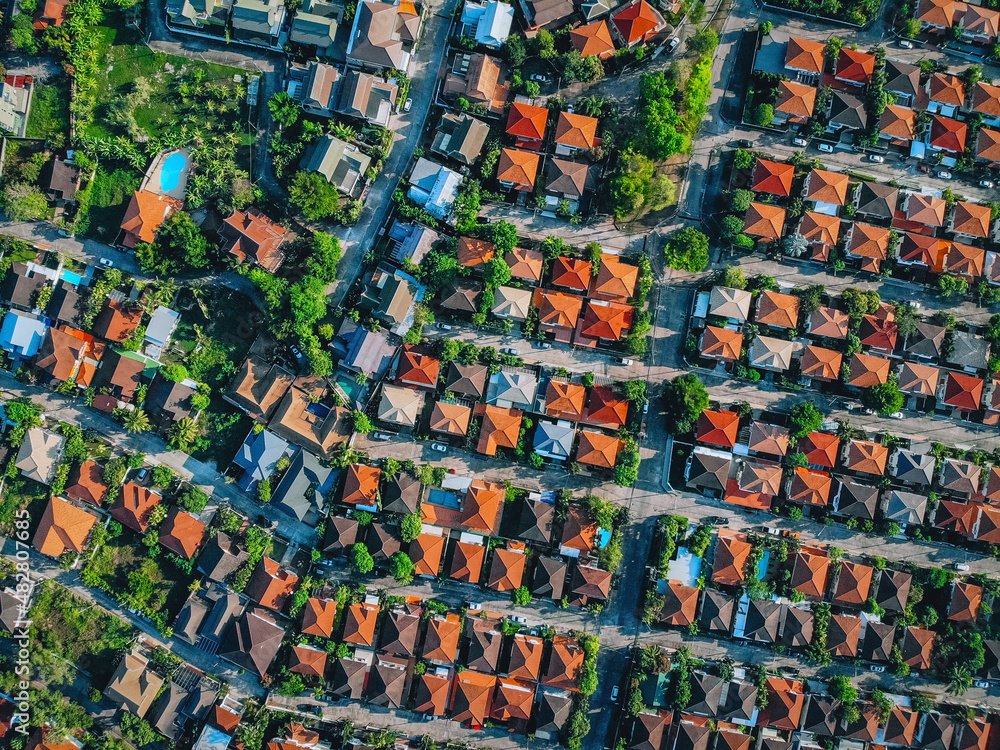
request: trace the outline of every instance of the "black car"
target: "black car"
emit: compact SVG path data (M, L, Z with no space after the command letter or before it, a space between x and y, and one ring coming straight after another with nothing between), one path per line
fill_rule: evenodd
M735 147L745 149L752 147L752 143L746 139L742 139L735 141Z

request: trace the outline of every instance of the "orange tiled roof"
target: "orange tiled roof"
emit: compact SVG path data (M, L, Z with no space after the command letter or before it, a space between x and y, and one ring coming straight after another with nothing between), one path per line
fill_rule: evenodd
M849 253L857 256L882 260L887 258L890 234L890 230L882 227L878 227L858 222L853 225L850 244Z
M530 189L534 186L540 161L540 155L513 148L504 148L501 152L499 161L497 178L499 181L512 183L513 185Z
M472 412L471 407L440 401L434 404L430 420L430 430L458 436L467 434Z
M976 83L973 93L973 110L984 115L995 117L1000 117L1000 86L995 86L981 81ZM969 8L977 7L970 5Z
M941 198L936 196L919 194L914 193L909 196L906 206L906 220L917 222L929 226L940 226L944 223L946 208L946 202Z
M899 389L905 393L926 396L932 396L936 393L939 374L938 368L906 361L902 367L899 377Z
M105 496L109 488L104 479L102 468L93 460L87 460L80 464L71 475L71 484L65 489L65 494L72 499L91 503L98 506L102 505Z
M617 256L602 253L600 266L596 278L592 279L590 291L591 295L602 299L619 300L626 300L633 296L638 279L639 271L638 267L620 261Z
M360 602L349 606L346 617L343 638L345 642L369 646L374 645L375 632L378 615L380 609L378 605Z
M918 263L939 272L943 270L945 257L950 244L946 241L928 235L907 232L903 234L900 246L899 260L910 263Z
M799 552L794 555L790 585L794 589L809 597L824 599L827 586L828 574L831 562L830 558L820 555Z
M874 571L870 566L844 561L841 565L834 598L835 603L861 606L867 601L871 586Z
M497 407L492 405L485 405L482 410L483 420L479 436L477 451L486 455L495 455L497 447L514 449L517 444L522 418L520 410Z
M532 281L540 281L544 260L543 254L538 251L515 247L512 251L507 254L504 259L511 271L511 275L516 278Z
M977 278L983 274L985 259L985 250L966 244L955 242L950 245L946 258L946 266L949 273L957 274Z
M995 10L970 3L964 3L965 11L961 18L961 22L966 34L984 37L993 42L1000 31L1000 12Z
M785 59L785 67L796 70L800 70L819 74L823 72L824 64L824 55L825 45L820 42L792 37L788 42Z
M621 398L609 386L595 385L590 390L587 412L586 422L608 427L610 429L617 429L626 423L628 408L628 402Z
M727 448L734 448L739 432L739 416L736 412L706 410L699 417L696 428L695 435L697 441Z
M796 296L765 290L758 299L758 308L755 320L759 323L777 327L792 329L797 328L800 305L800 300Z
M807 85L789 81L780 81L778 85L779 96L775 106L775 111L787 113L796 117L811 117L815 108L816 88Z
M576 458L578 462L603 468L613 468L616 462L617 453L622 442L617 438L600 433L583 430L580 433L580 441Z
M840 219L835 216L813 212L806 212L803 216L799 226L799 233L811 243L821 243L826 245L835 246L839 238L840 230Z
M483 240L467 237L460 237L458 243L458 261L459 265L471 268L479 267L484 265L494 258L495 254L495 246L491 243Z
M436 358L420 352L413 345L405 345L400 357L397 373L397 379L404 383L424 387L436 388L440 367L440 361Z
M586 397L586 388L582 384L572 383L566 380L555 378L549 380L546 390L545 401L546 413L550 416L566 419L580 419L583 415Z
M444 550L445 537L428 534L421 534L411 543L410 552L410 557L415 566L415 573L418 575L437 576L441 566L441 561Z
M993 161L1000 162L1000 131L987 128L982 128L979 133L979 137L977 143L977 156L982 159Z
M588 338L597 338L612 341L621 340L625 330L630 328L632 323L633 307L614 302L600 302L592 299L587 306L581 328L582 335Z
M956 580L953 584L952 595L948 612L948 619L954 621L975 621L983 596L983 590L980 586Z
M527 559L523 551L517 551L498 547L495 551L489 576L488 587L501 592L514 590L522 585Z
M505 495L504 485L497 482L492 482L476 479L470 485L463 500L462 509L462 524L471 530L483 533L495 533L498 524Z
M596 144L596 136L598 120L592 117L561 111L558 117L555 138L556 143L580 149L592 149Z
M726 531L720 530L712 573L712 581L726 585L742 585L745 579L745 569L751 550L751 546L744 535Z
M907 140L915 140L915 111L909 108L893 105L888 105L881 116L880 132L886 135Z
M558 256L554 262L552 280L552 285L567 287L582 291L588 291L592 273L592 264L584 260Z
M455 547L452 562L450 577L456 580L472 583L478 583L485 558L485 546L458 541Z
M536 288L533 295L533 303L538 311L538 320L540 325L572 329L576 327L583 302L582 297L561 292Z
M828 504L832 486L832 479L827 473L812 471L802 467L796 467L789 487L788 499L793 502L816 506L824 506Z
M957 106L964 106L965 100L965 88L963 82L957 76L940 73L934 73L929 80L929 96L931 101Z
M816 379L835 381L839 379L842 360L842 354L836 351L816 346L810 345L805 348L801 361L801 373L805 376Z
M313 677L322 678L326 668L327 652L306 644L292 646L289 671L295 673Z
M846 468L856 471L880 476L884 475L889 455L889 450L886 446L870 441L851 439L847 447Z
M58 557L67 551L83 552L87 538L98 518L53 495L49 500L33 539L33 544L40 553L54 557Z
M868 84L874 72L876 60L874 55L844 47L840 51L836 68L836 79Z
M139 533L145 533L148 526L149 513L162 499L160 495L133 482L127 482L122 488L121 493L111 509L112 518Z
M307 601L303 611L301 630L302 634L330 638L332 635L337 605L336 601L314 597L310 597Z
M381 475L381 470L376 468L360 464L351 464L348 468L344 486L342 502L349 504L369 506L377 504L379 482Z
M451 720L458 722L467 722L473 724L484 725L491 712L492 698L497 679L495 676L482 674L468 669L457 674L452 701L452 711Z
M985 238L989 236L992 221L990 208L965 201L959 201L955 203L953 227L953 231L968 235Z
M595 55L602 59L612 56L615 52L615 48L608 25L605 19L576 28L570 31L570 40L573 47L584 57Z
M800 441L798 448L800 452L804 453L810 464L832 468L836 465L836 461L839 451L840 439L834 433L820 432L812 432Z
M179 208L178 201L167 196L140 190L133 194L122 221L121 227L125 232L125 236L121 243L132 249L139 242L153 242L156 232L162 224L169 213Z
M953 27L958 3L954 0L920 0L915 17L922 22L943 28Z
M709 358L735 361L739 359L742 350L743 338L741 332L710 326L706 326L701 339L701 355Z
M611 18L625 42L630 46L646 38L665 22L657 11L648 3L644 0L639 0L630 4Z
M813 169L807 177L808 187L806 198L817 201L839 205L843 205L846 201L849 182L849 177L845 174L818 169Z
M190 514L174 508L159 529L159 541L163 546L184 558L190 560L201 544L205 535L206 525Z
M744 219L744 233L765 239L776 240L780 238L783 230L786 213L784 209L776 206L755 202L750 204Z
M780 163L762 159L758 159L753 171L751 189L758 192L764 192L786 197L790 195L794 173L794 166L790 164Z
M506 130L507 134L529 139L540 140L544 138L548 114L548 109L521 102L514 102L510 108Z
M563 636L556 636L552 642L552 650L548 667L546 673L542 679L542 684L548 687L577 691L579 678L582 671L586 655L575 639Z

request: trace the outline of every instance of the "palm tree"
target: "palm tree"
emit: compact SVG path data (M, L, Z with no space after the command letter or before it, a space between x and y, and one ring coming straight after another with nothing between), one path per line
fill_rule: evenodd
M337 123L332 129L332 134L339 140L350 143L356 136L356 131L352 128L342 123Z
M146 432L151 429L151 423L148 416L144 410L137 408L128 412L125 416L123 423L125 429L128 434Z
M176 446L183 450L197 439L199 430L197 424L189 417L185 417L174 424L170 430L170 438L171 444Z

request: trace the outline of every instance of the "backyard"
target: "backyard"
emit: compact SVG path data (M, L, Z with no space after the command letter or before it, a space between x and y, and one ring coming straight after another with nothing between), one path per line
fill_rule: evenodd
M53 145L61 145L68 138L69 126L69 99L68 80L62 76L47 83L35 84L26 131L27 138L36 138L49 140Z

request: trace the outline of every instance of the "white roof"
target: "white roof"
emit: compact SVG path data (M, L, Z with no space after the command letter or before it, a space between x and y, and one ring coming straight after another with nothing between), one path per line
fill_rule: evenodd
M172 309L162 306L158 306L154 312L146 329L145 340L155 344L164 345L170 338L174 329L179 321L180 314Z

